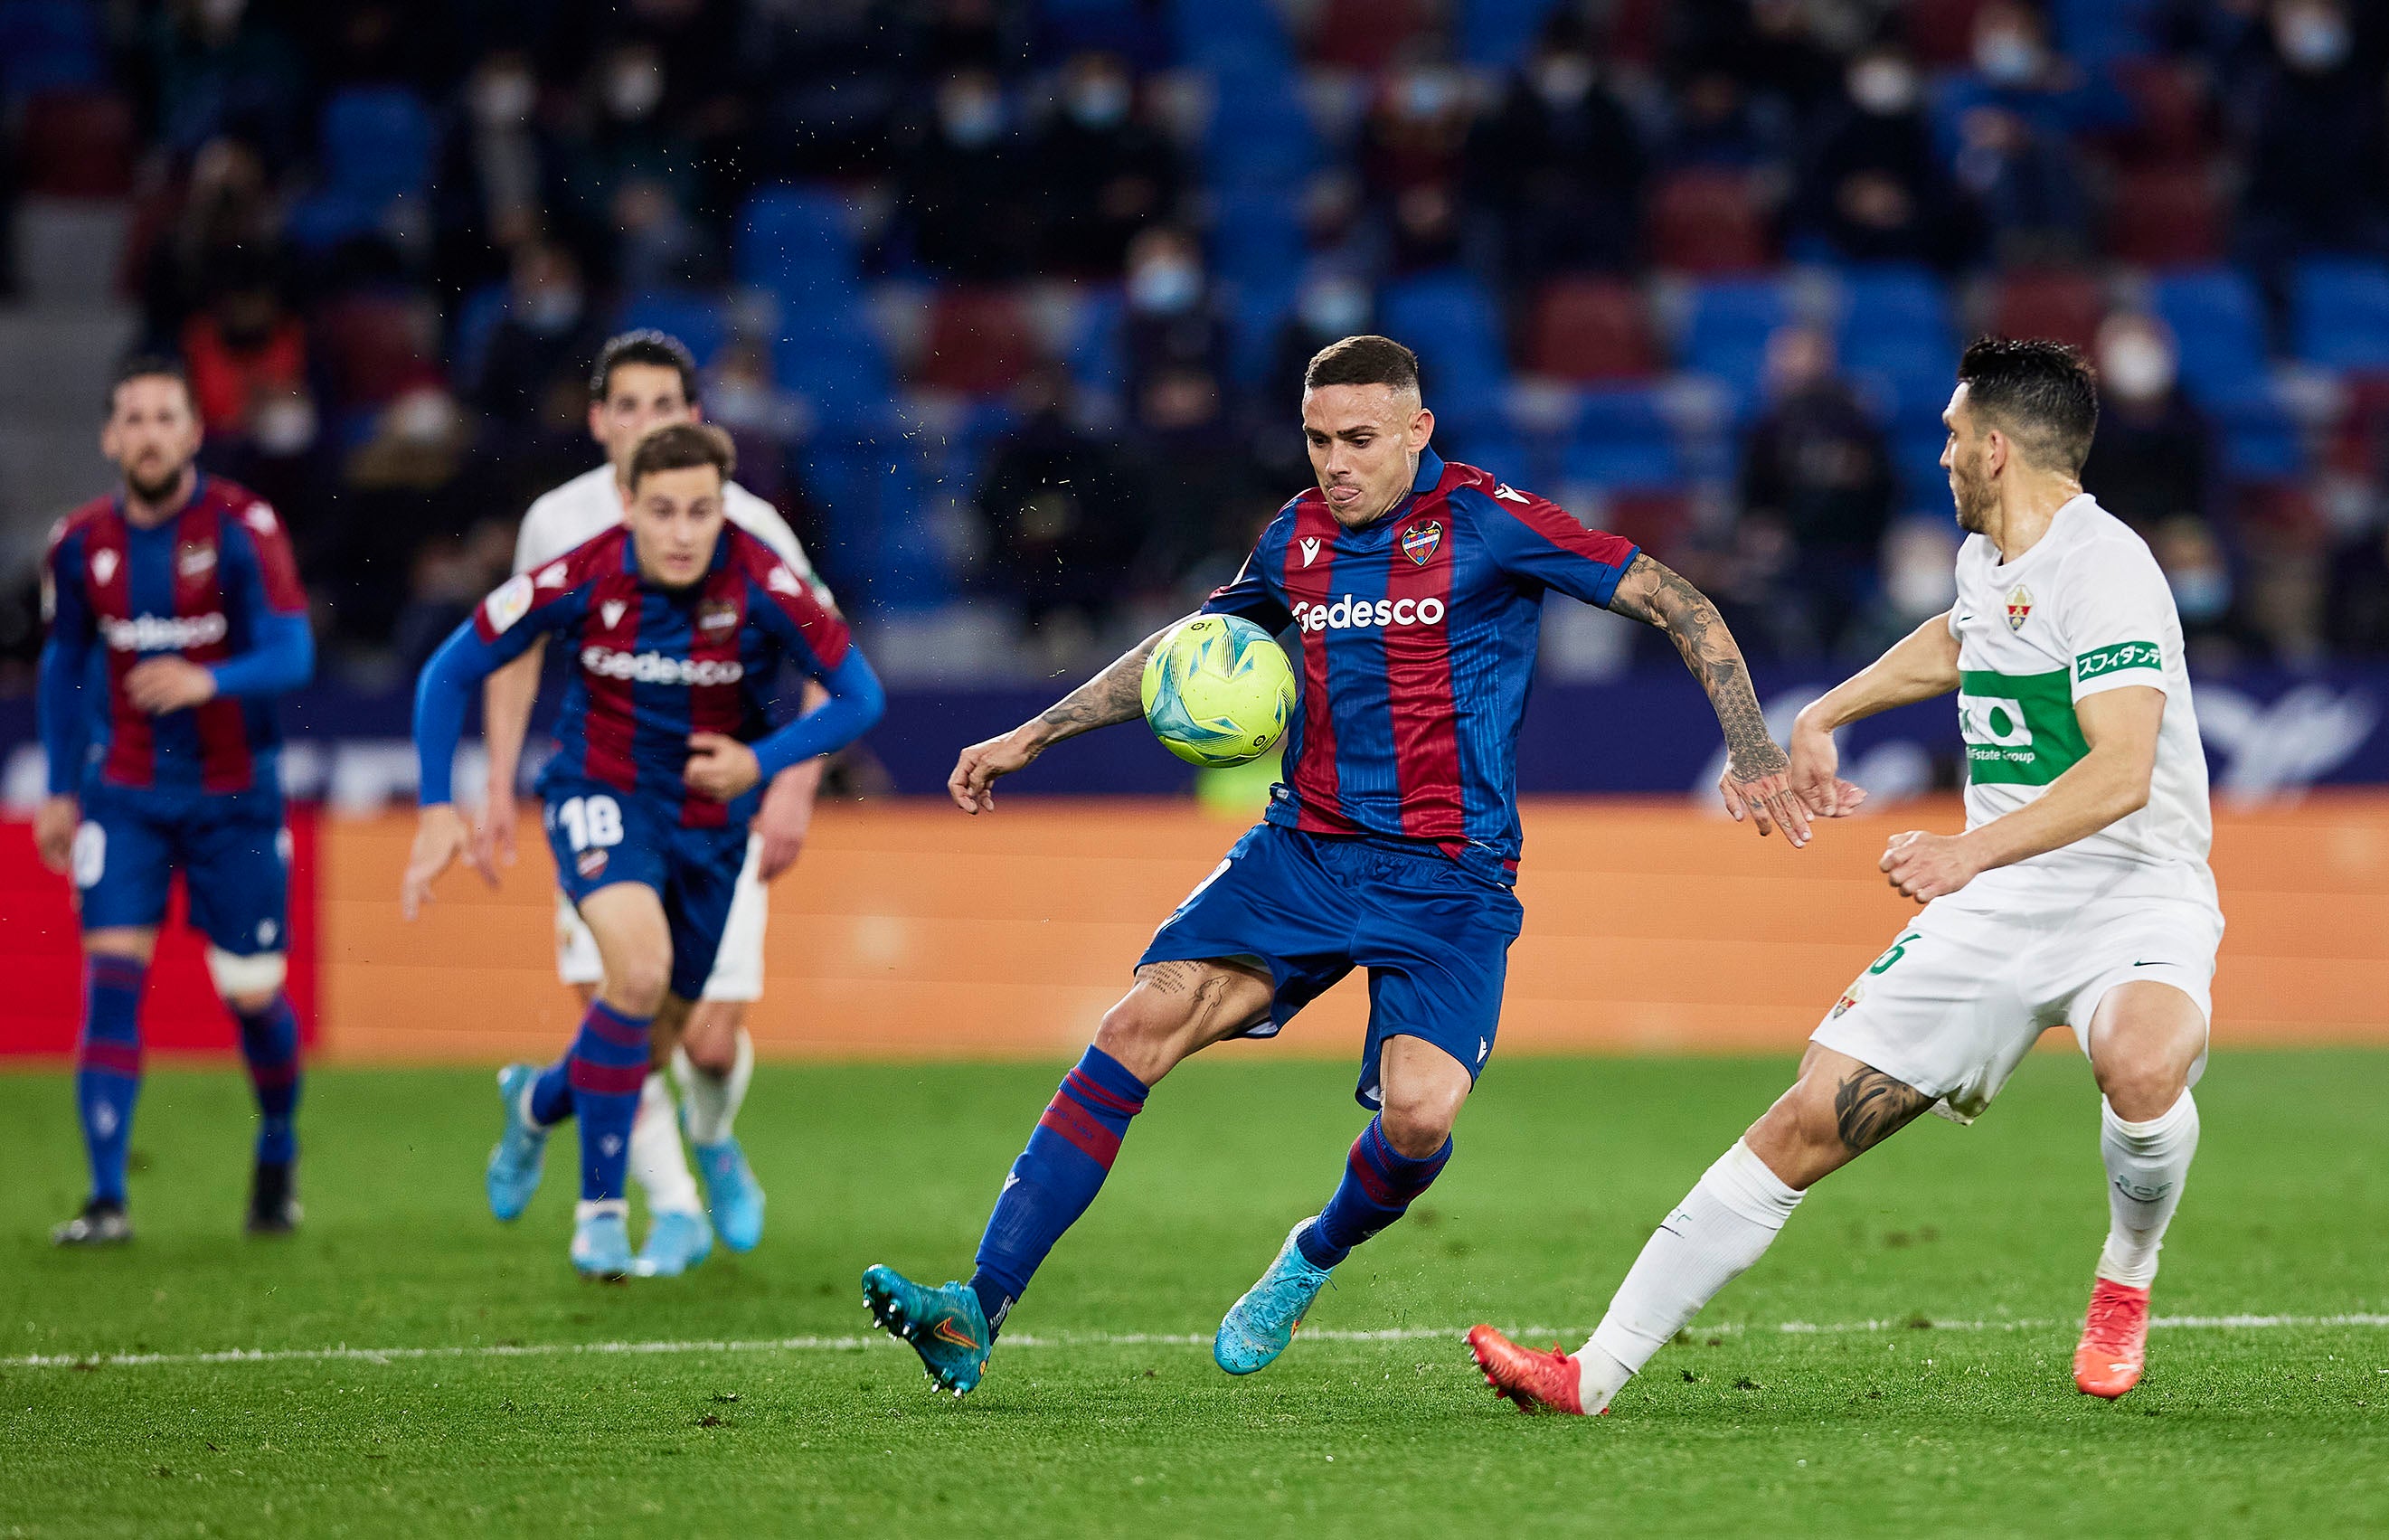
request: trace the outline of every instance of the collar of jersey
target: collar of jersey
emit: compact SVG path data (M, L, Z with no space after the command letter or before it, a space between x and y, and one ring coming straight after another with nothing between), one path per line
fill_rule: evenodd
M1410 492L1385 514L1366 524L1356 528L1338 526L1336 539L1366 545L1382 540L1399 520L1412 510L1418 498L1433 491L1443 477L1445 467L1443 460L1430 447L1422 450L1419 467Z

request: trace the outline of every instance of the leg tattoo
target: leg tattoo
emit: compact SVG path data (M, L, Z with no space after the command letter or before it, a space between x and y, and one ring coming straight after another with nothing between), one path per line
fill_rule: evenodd
M1839 1083L1834 1095L1834 1110L1839 1138L1852 1155L1862 1153L1897 1132L1928 1109L1933 1098L1881 1072L1862 1065Z

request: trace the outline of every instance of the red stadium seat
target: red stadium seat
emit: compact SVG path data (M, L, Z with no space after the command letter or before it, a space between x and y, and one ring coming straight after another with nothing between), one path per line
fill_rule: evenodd
M1400 57L1411 43L1427 30L1428 19L1423 0L1324 0L1312 32L1312 57L1318 63L1372 72L1382 71Z
M999 394L1017 383L1036 362L1037 351L1028 316L1016 297L1007 290L964 289L941 291L932 302L925 345L914 368L914 384L972 395Z
M1673 550L1691 525L1691 507L1686 494L1662 489L1636 489L1610 494L1602 516L1602 527L1630 539L1645 549L1662 552Z
M18 162L24 170L27 192L59 198L119 198L131 191L137 137L131 108L122 97L109 92L63 91L40 94L26 104Z
M1771 242L1768 216L1759 206L1751 177L1740 173L1713 170L1680 171L1663 182L1652 196L1649 218L1649 243L1654 263L1663 268L1699 275L1752 271L1770 264Z
M1629 284L1616 279L1571 278L1547 284L1534 303L1521 350L1523 368L1531 373L1578 382L1641 379L1654 373L1658 360L1641 293Z
M2009 272L1995 281L1989 328L2001 337L2050 339L2089 350L2107 308L2102 286L2090 273L2071 268L2030 268Z
M424 299L402 293L364 293L339 299L323 308L312 323L313 344L326 361L337 402L343 406L380 405L416 387L438 382L436 321Z
M2153 267L2201 265L2219 260L2223 247L2223 212L2212 174L2203 165L2127 170L2118 175L2108 214L2108 252L2122 262Z
M1920 63L1927 67L1961 65L1968 61L1972 52L1974 17L1987 0L1910 0L1906 6L1905 33L1908 45Z
M2189 66L2159 58L2125 60L2117 65L2117 78L2136 108L2137 123L2118 139L2118 147L2131 161L2141 165L2183 167L2204 162L2214 147L2212 108L2204 76Z

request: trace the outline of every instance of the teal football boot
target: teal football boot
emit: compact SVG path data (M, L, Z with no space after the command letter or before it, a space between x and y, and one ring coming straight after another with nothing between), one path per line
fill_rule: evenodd
M631 1250L625 1220L620 1212L608 1212L577 1221L569 1252L571 1264L583 1277L603 1281L616 1281L633 1275L637 1265Z
M634 1262L634 1271L638 1277L677 1277L702 1263L710 1253L715 1231L703 1214L685 1212L666 1212L653 1215L648 1237Z
M1286 1349L1322 1287L1329 1281L1333 1270L1315 1267L1303 1255L1295 1239L1305 1227L1316 1222L1316 1215L1296 1225L1262 1277L1229 1309L1215 1336L1214 1356L1219 1367L1233 1375L1248 1375L1267 1367Z
M955 1280L935 1288L913 1283L887 1266L875 1264L862 1275L863 1296L876 1324L915 1349L934 1387L960 1397L978 1384L992 1349L992 1337L974 1290Z
M692 1146L706 1184L709 1209L723 1243L733 1251L744 1252L753 1250L762 1236L765 1198L735 1138L726 1138L718 1144Z
M540 1072L539 1066L517 1062L500 1071L497 1079L505 1120L499 1141L490 1157L486 1176L489 1203L493 1215L502 1222L514 1220L524 1211L541 1182L547 1130L529 1121L526 1110L529 1087Z

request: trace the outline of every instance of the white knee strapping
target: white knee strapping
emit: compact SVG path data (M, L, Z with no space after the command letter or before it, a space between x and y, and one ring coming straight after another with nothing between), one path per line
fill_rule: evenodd
M207 967L219 995L228 998L271 993L282 987L287 973L287 956L279 952L239 956L211 945L206 952Z

